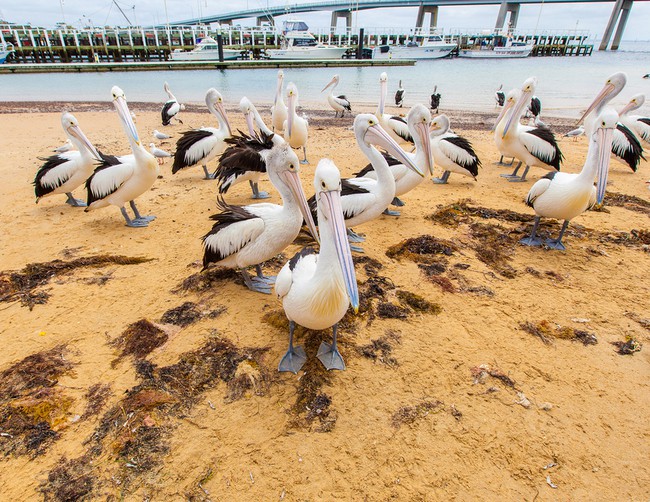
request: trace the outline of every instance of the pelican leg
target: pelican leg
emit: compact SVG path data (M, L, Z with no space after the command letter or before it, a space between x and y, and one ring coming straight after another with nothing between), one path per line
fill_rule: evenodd
M255 199L265 199L271 197L268 193L263 191L259 191L258 183L253 181L249 180L249 184L250 184L253 195L252 198Z
M143 221L147 222L147 223L156 219L156 215L141 216L135 204L134 200L133 200L129 202L129 203L134 213L135 217L135 221Z
M361 253L365 253L364 249L362 247L349 243L350 247L350 250L353 252Z
M347 231L348 238L349 242L363 242L365 241L365 237L356 233L352 229L348 228Z
M266 276L264 275L260 264L256 264L256 271L257 277L253 280L257 279L264 282L265 283L270 284L274 284L276 279L276 276Z
M529 246L542 246L542 240L535 236L540 222L540 217L536 215L534 222L533 228L529 237L523 238L519 241L521 244Z
M403 207L405 204L402 200L395 196L391 202L391 205L399 207Z
M525 182L526 180L526 176L530 168L530 166L526 165L525 169L521 177L511 177L507 180L510 182Z
M287 351L280 361L278 368L278 372L290 371L295 374L299 371L306 361L306 355L304 350L301 346L293 347L293 338L295 327L295 322L290 320L289 327L290 331L289 346Z
M240 272L244 281L245 285L251 290L257 292L265 294L271 294L272 285L265 281L261 280L257 277L253 278L245 269L241 269Z
M499 175L502 177L509 178L517 177L517 173L519 170L522 164L521 160L511 174L503 174ZM513 161L514 163L514 158Z
M202 166L204 173L204 179L208 180L212 180L216 178L216 172L211 174L209 173L206 165L204 165Z
M66 192L67 198L66 203L74 207L86 207L87 205L85 202L79 199L74 198L73 194L70 192Z
M302 164L307 164L309 163L307 159L306 151L306 147L305 146L301 147L303 148L304 159L299 162Z
M547 239L545 243L549 248L559 250L564 250L566 249L562 242L561 242L564 234L569 224L569 220L565 220L562 227L557 239Z
M138 220L136 219L132 220L129 216L125 208L121 206L120 210L126 222L126 226L131 227L144 227L148 226L148 222L143 220Z
M440 178L434 178L433 181L436 184L446 184L451 173L449 173L451 172L446 170L446 172L445 170Z
M345 364L341 355L337 348L337 323L333 327L333 339L331 345L325 342L321 343L317 356L327 370L335 369L340 370L345 370L346 368Z

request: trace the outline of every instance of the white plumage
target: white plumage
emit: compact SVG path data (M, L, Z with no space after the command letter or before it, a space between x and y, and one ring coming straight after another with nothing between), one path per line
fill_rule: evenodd
M304 159L300 163L307 163L306 147L308 138L308 121L303 117L298 116L296 112L296 108L298 104L298 89L294 83L289 83L287 87L287 92L288 114L287 119L283 126L285 140L293 148L303 148Z
M331 81L323 88L321 92L323 92L327 89L331 87L329 94L327 95L327 99L329 104L335 111L335 116L336 118L340 112L342 118L346 109L351 112L351 105L349 101L345 95L335 96L334 94L334 90L338 85L340 80L339 75L334 75Z
M163 133L157 130L154 130L153 133L154 138L161 140L170 139L171 137L170 135Z
M462 137L450 131L450 119L444 114L436 117L431 124L431 147L435 165L443 170L443 175L439 178L435 178L434 182L441 184L446 183L451 172L456 173L476 179L480 162L469 141Z
M277 81L276 92L274 100L274 104L271 108L272 124L273 131L280 133L284 131L284 124L287 119L288 113L287 108L283 100L283 85L284 75L283 70L279 70L277 76Z
M409 133L407 124L404 118L384 113L388 89L387 79L387 75L384 71L380 76L380 100L376 114L375 114L382 128L398 143L407 142L413 143L413 139Z
M650 117L646 117L637 115L630 115L631 112L641 107L645 102L645 95L641 94L634 95L627 105L620 110L619 115L621 123L634 132L637 137L650 144Z
M176 119L179 123L183 123L177 116L179 112L185 109L184 105L178 103L178 101L174 95L171 91L167 82L164 82L164 90L167 94L169 99L165 103L161 112L162 125L166 126L171 124L172 119Z
M62 153L67 152L74 149L75 148L70 139L68 138L62 145L54 149L53 151L58 153Z

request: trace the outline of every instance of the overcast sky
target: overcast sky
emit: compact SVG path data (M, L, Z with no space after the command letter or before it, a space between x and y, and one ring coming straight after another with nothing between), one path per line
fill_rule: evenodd
M50 27L62 20L74 25L88 24L88 18L95 25L127 25L125 19L111 0L0 0L0 18L13 22ZM592 4L566 4L522 5L518 25L518 31L531 33L535 30L589 30L592 37L599 38L604 30L613 6L613 2ZM190 18L235 10L260 8L267 5L291 5L302 2L288 2L248 0L166 0L169 22ZM493 28L499 7L494 6L439 7L438 27L447 31L459 29L476 30ZM361 11L353 17L354 25L368 29L384 27L397 28L412 28L415 23L417 8L398 8ZM165 0L119 0L118 4L132 23L144 25L165 23ZM624 40L650 40L650 2L634 2L625 33ZM293 16L306 21L312 30L329 27L331 13L327 12L317 13L304 13Z

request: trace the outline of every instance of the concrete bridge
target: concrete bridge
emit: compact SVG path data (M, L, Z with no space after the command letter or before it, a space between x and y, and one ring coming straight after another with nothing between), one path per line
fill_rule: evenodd
M258 25L264 22L273 23L276 16L318 11L332 11L331 26L336 27L339 18L345 19L346 27L350 28L352 24L352 13L358 10L385 8L418 7L416 28L422 28L427 14L429 15L429 28L436 28L439 6L500 5L494 29L503 29L506 24L511 30L516 28L521 3L522 4L585 3L602 3L602 0L441 0L359 0L354 2L339 0L329 0L329 1L288 4L259 9L251 9L206 16L174 22L172 25L192 25L202 23L211 23L232 24L233 20L251 18L256 18ZM615 3L599 49L606 50L614 33L611 50L618 49L633 2L633 0L603 0L607 3Z

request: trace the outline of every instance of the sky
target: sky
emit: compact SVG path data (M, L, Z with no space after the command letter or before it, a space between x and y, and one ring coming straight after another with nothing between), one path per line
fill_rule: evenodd
M53 27L57 22L64 20L71 25L127 25L126 21L112 0L0 0L0 18L17 23L30 23L35 26ZM606 3L522 5L517 28L522 34L552 30L558 31L588 30L593 39L599 39L602 35L612 10L613 2ZM176 0L117 0L118 4L133 24L145 25L162 24L166 22L165 3L169 22L206 15L246 9L254 9L269 5L292 5L301 1L284 2L275 0ZM475 31L493 28L498 13L499 5L490 6L439 7L438 27L446 31ZM380 28L413 28L418 8L396 8L361 11L353 15L353 25L369 30ZM637 2L633 4L623 40L650 40L650 1ZM301 13L292 17L305 20L313 31L328 28L330 21L331 12ZM254 20L240 22L244 26L254 24ZM277 24L284 18L277 18Z

